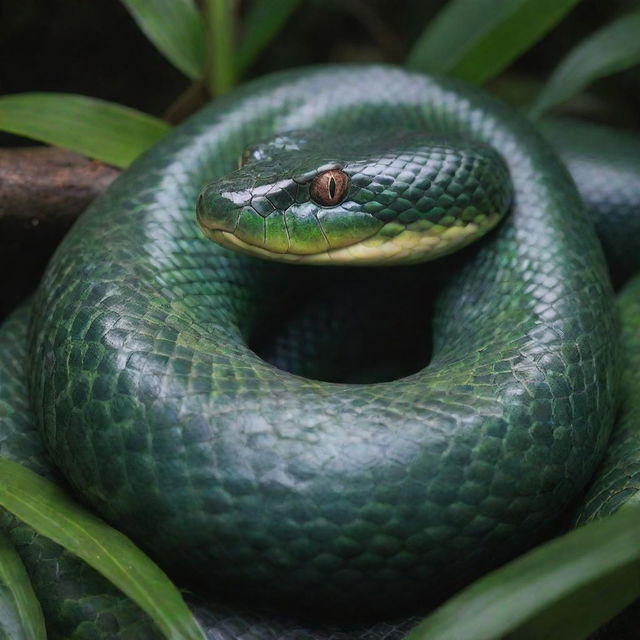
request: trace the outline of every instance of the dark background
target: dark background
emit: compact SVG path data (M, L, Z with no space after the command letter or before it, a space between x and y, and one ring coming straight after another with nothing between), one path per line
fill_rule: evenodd
M163 58L141 32L118 0L0 0L0 94L30 91L60 91L80 93L118 102L161 116L177 95L186 88L188 81ZM401 62L415 40L429 20L443 4L443 0L305 0L285 28L250 71L249 77L288 67L317 63L355 60ZM491 89L515 102L527 100L572 45L625 10L638 8L640 3L629 0L584 0L539 44L526 54L501 77L490 84ZM640 73L631 70L597 83L587 96L573 102L570 110L623 126L640 127ZM240 18L247 3L239 2ZM0 142L7 145L9 137L5 136Z

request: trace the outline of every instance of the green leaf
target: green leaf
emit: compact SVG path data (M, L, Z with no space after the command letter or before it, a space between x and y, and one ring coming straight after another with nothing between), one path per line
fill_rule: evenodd
M239 75L243 73L256 59L261 52L281 30L291 15L300 4L302 0L280 0L276 3L271 0L254 0L250 5L244 22L242 38L237 53L236 66Z
M408 67L428 72L447 73L474 83L480 84L495 76L540 39L581 0L451 0L427 26L410 52L406 62Z
M119 167L126 167L140 154L164 136L170 128L168 124L152 116L124 106L80 95L55 93L25 93L0 97L0 130L38 140L49 144L66 148Z
M0 533L0 637L12 640L46 640L47 637L43 615L26 570L18 554L10 542L4 535Z
M235 44L234 40L235 24L235 5L234 0L204 0L204 10L206 22L208 49L207 60L207 85L212 96L219 96L232 88L236 81Z
M623 70L640 63L640 10L622 17L610 23L576 45L556 68L537 98L531 110L532 117L538 117L554 106L574 96L595 80Z
M38 532L54 541L81 558L120 589L146 612L166 637L172 640L205 640L206 637L183 600L180 593L163 572L125 536L73 501L63 490L29 470L5 458L0 458L0 505Z
M204 74L205 52L205 32L203 19L193 0L121 0L147 37L170 62L187 76L193 79L202 78Z
M619 612L640 595L640 506L627 507L609 518L589 524L541 546L482 578L452 598L416 627L405 640L496 640L507 638L514 640L578 640L584 638Z

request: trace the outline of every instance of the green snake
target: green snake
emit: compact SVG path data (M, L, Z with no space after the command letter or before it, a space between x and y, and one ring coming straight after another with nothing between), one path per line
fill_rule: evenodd
M100 515L133 538L175 579L211 596L193 604L210 639L400 639L425 607L547 537L584 491L606 453L606 461L586 500L582 519L611 512L637 491L635 458L640 362L640 279L626 286L620 304L627 347L621 352L610 278L599 242L582 200L587 202L618 285L640 270L640 142L609 130L565 122L544 128L547 138L561 151L581 190L581 198L563 162L533 124L497 99L450 78L429 77L386 66L346 65L293 70L258 79L207 106L136 161L78 221L53 258L32 303L13 314L0 333L2 454L73 487ZM141 612L91 569L7 515L2 524L24 559L42 603L51 638L158 638L157 632ZM609 440L620 405L625 413L610 446Z

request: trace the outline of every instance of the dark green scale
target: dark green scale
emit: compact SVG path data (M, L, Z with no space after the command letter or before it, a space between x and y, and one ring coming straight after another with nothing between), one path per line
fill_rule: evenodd
M29 340L31 406L50 455L69 481L106 518L128 533L177 579L191 578L246 603L278 600L285 610L321 603L325 620L366 610L382 615L416 610L536 543L584 488L605 452L617 404L618 346L611 288L601 250L567 171L531 124L488 95L449 79L432 79L385 66L341 66L293 71L261 79L210 105L133 165L81 219L58 250L35 299ZM246 146L264 143L269 149L251 152L246 168L274 162L273 140L306 129L344 137L355 131L387 131L393 126L411 140L469 140L474 149L489 145L505 160L513 187L512 209L500 226L472 247L423 269L438 291L430 362L407 377L371 385L322 382L289 373L263 361L247 346L259 337L268 352L267 325L284 341L288 328L277 329L276 300L286 300L289 284L304 292L303 270L326 283L339 275L323 276L305 266L277 264L230 252L203 237L195 224L194 206L203 185L233 172ZM63 589L44 589L50 577L36 579L54 637L145 637L126 630L146 623L92 573L65 602ZM205 616L211 639L399 639L403 628L389 624L362 631L294 631L296 624L261 618L256 603L253 617L214 606ZM316 159L303 172L277 178L296 182L296 200L307 204L308 174L332 169ZM60 624L60 610L76 616L88 615L74 636ZM7 433L21 420L28 434L31 424L8 400ZM255 217L271 218L265 194L256 193ZM381 281L418 272L418 266L381 271ZM25 317L16 316L3 335L14 344ZM486 187L500 203L509 199L509 186ZM322 154L323 162L346 166L355 159ZM277 191L276 207L287 201L288 188ZM314 336L301 317L297 331ZM19 532L13 542L21 546L29 535ZM104 593L112 612L102 618Z

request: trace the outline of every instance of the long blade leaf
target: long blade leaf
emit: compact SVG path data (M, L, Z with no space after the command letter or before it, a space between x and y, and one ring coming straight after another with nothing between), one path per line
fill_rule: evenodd
M405 64L409 67L428 72L448 73L474 83L480 84L495 76L540 39L572 9L580 0L451 0L427 26L410 52Z
M167 59L188 77L195 79L203 78L205 58L205 32L203 19L193 0L121 0L147 37Z
M237 59L236 63L238 74L242 74L255 60L262 51L280 31L291 15L300 4L302 0L280 0L276 2L269 0L254 0L249 7L244 23L243 34L237 53Z
M119 167L126 167L140 154L164 136L170 128L168 124L152 116L124 106L76 94L46 93L25 93L0 97L0 130L30 138L53 145L66 148Z
M407 640L447 640L473 638L477 640L496 640L507 638L514 640L581 640L619 612L640 595L640 506L628 506L613 516L587 525L539 547L482 578L455 596L422 622L407 636Z
M532 117L538 117L555 105L569 99L595 80L628 68L640 63L640 10L624 16L603 27L574 47L556 68L538 96L531 111Z
M10 640L46 640L47 636L44 619L40 605L33 590L28 574L18 554L10 542L4 535L0 533L0 637Z
M154 621L166 638L173 640L205 640L205 635L182 598L180 593L163 572L125 536L73 501L63 490L29 470L5 458L0 458L0 504L39 533L51 539L78 556L103 575L141 607Z

